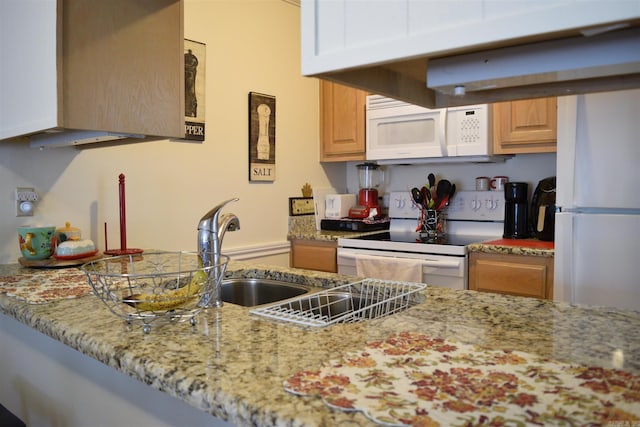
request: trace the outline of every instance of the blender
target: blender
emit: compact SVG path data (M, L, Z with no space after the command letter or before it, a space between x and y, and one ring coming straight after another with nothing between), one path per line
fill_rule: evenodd
M383 177L383 171L377 163L366 162L357 166L360 189L358 193L358 205L350 209L348 216L353 219L365 219L370 218L377 219L382 217L382 210L378 201L378 192L377 187L381 184Z

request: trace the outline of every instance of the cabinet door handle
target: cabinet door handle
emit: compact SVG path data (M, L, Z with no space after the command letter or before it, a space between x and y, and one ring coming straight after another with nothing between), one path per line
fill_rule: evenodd
M422 262L423 266L435 267L444 268L457 268L461 265L459 261L434 260L423 260Z

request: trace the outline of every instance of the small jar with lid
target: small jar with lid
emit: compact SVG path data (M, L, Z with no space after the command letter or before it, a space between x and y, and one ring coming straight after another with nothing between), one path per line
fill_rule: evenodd
M55 233L56 233L57 242L60 243L70 240L71 241L77 241L81 240L81 232L79 228L73 227L71 226L70 222L66 222L64 227L57 228Z

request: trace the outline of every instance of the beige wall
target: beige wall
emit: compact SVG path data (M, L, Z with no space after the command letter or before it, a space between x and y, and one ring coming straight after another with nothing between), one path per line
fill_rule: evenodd
M312 186L346 188L345 165L321 166L318 162L318 81L300 76L299 8L282 0L185 0L185 37L206 44L206 140L202 143L165 140L107 147L102 145L84 149L60 148L41 151L31 149L26 142L0 142L0 263L14 262L20 256L15 227L29 223L63 225L65 220L82 229L84 237L93 239L104 250L104 222L108 224L109 247L119 247L118 204L118 174L125 173L126 179L128 246L177 250L194 250L196 245L196 227L201 216L220 201L233 197L241 199L224 210L236 213L241 220L241 231L226 234L224 247L227 251L260 254L262 250L286 245L288 196L301 196L300 187L308 181ZM277 131L276 140L277 177L274 183L249 183L248 178L247 98L250 90L276 96ZM41 197L33 217L19 218L15 216L14 190L19 186L34 187ZM287 262L287 252L266 258L271 262L282 264Z

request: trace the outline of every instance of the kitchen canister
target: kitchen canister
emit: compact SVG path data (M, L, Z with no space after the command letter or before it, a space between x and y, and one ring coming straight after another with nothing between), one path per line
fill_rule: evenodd
M504 187L505 185L508 181L508 177L504 176L496 176L491 179L489 183L490 189L492 191L500 191L500 192L504 191Z
M490 178L485 176L481 176L475 178L476 191L488 191L490 187Z
M439 211L432 209L426 209L422 211L420 228L419 229L421 238L429 240L432 240L443 237L446 233L446 211Z

